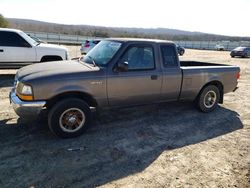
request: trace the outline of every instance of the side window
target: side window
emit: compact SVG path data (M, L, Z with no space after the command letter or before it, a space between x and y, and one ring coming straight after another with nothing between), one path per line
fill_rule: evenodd
M127 62L128 64L128 69L129 71L138 70L151 70L155 68L154 56L153 49L152 47L132 46L134 47L129 47L121 59L122 62Z
M30 47L30 44L26 41L20 36L17 33L5 31L0 31L0 46L13 47Z
M161 46L161 51L162 55L163 63L165 67L177 67L178 65L177 60L177 56L175 46L171 45L167 45L165 46Z

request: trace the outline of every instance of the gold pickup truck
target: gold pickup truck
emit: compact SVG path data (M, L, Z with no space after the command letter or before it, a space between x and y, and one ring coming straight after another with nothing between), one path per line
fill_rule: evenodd
M55 62L41 63L28 66L21 69L16 74L14 87L10 95L10 99L17 114L21 117L37 116L44 109L48 114L48 123L49 127L54 134L63 138L75 137L82 134L91 122L91 108L98 108L102 109L162 102L184 100L194 101L198 108L203 112L211 112L217 107L218 103L222 103L224 94L236 90L240 72L239 67L233 66L191 61L179 61L175 43L167 41L140 39L108 39L100 42L85 56L77 60Z

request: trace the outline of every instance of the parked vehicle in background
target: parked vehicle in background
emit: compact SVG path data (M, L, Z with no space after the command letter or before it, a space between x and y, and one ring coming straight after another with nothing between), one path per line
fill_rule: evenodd
M26 65L34 63L51 61L68 60L69 58L69 53L67 48L57 45L48 44L40 43L34 40L22 31L13 29L0 28L0 68L19 68Z
M184 55L185 51L185 48L179 45L176 45L177 51L180 56Z
M236 56L243 57L249 57L250 55L250 47L239 47L235 48L235 49L231 51L230 55L232 58Z
M194 101L200 111L205 112L211 112L217 107L218 103L223 103L223 95L236 90L239 77L240 69L236 66L190 61L179 61L176 46L173 42L158 40L132 39L108 39L102 41L85 56L70 63L62 61L60 62L51 62L44 64L37 64L25 67L19 70L16 75L13 89L10 94L10 99L16 113L21 117L38 115L43 110L47 110L48 114L48 125L52 132L58 136L65 138L78 136L84 132L89 124L91 119L91 109L96 108L102 109L164 102L184 100Z
M216 50L220 51L224 51L225 49L225 47L221 44L216 44L215 47Z
M85 40L82 44L80 50L82 55L86 54L100 42L100 40Z

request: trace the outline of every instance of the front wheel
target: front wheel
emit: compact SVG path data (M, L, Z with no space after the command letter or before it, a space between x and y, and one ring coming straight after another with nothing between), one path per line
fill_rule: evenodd
M91 118L91 112L89 107L83 100L75 98L70 98L61 101L55 104L49 112L48 119L48 124L50 129L53 133L59 137L64 138L70 138L78 136L82 134L86 129L90 122Z
M184 55L185 51L184 53L184 50L181 50L179 54L180 56Z
M214 110L218 105L218 103L220 95L218 87L217 87L213 85L209 85L203 89L198 97L197 101L197 105L199 109L203 112L210 112Z

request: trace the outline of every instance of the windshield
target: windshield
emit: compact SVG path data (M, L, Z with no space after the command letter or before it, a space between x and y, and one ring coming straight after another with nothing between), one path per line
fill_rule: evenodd
M102 41L96 45L92 50L87 53L87 55L81 58L81 61L99 66L105 66L113 57L120 48L122 43L113 41Z
M29 36L25 33L23 32L19 32L20 35L27 41L31 44L33 44L35 46L39 44L39 43L34 40Z
M244 51L245 49L245 47L238 47L234 50Z

